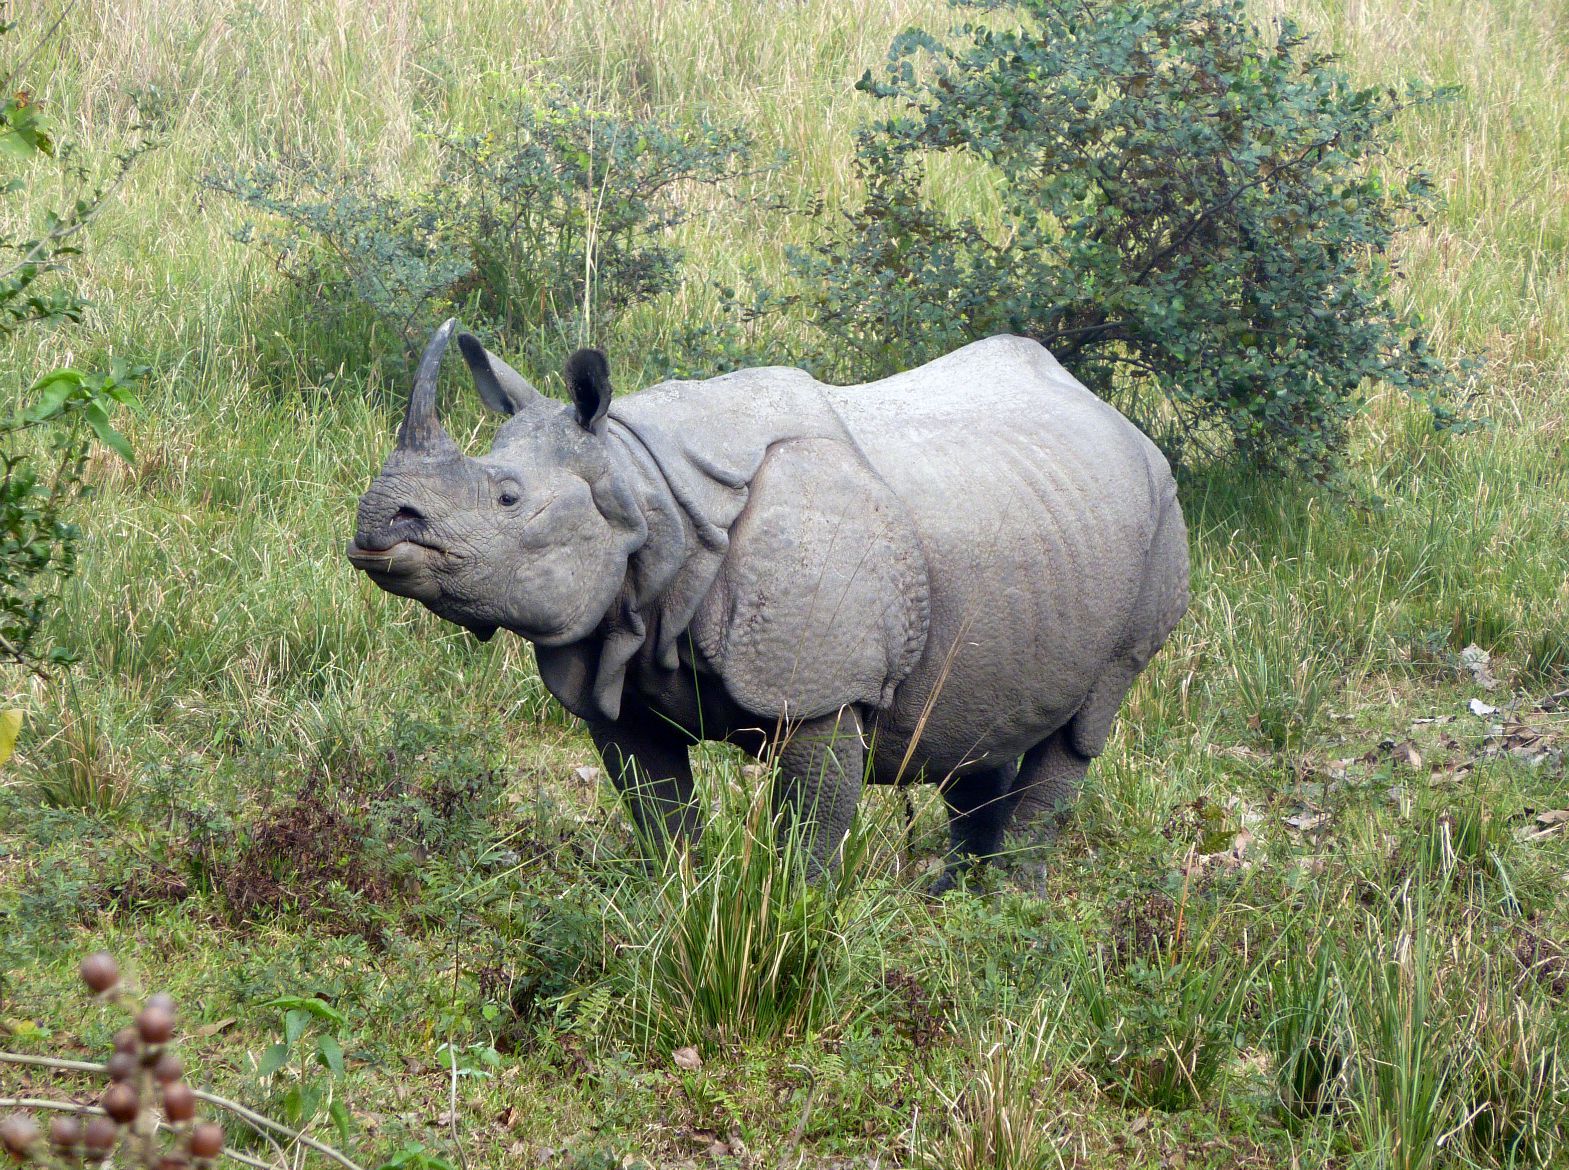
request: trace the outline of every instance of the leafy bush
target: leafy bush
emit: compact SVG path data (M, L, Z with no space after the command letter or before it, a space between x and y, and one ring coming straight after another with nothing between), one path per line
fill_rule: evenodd
M602 340L622 314L678 287L683 256L671 233L691 216L690 187L724 185L752 172L752 137L743 129L612 115L555 94L534 105L521 100L499 112L492 127L481 133L438 137L435 173L412 191L382 181L369 172L336 169L305 159L278 159L250 170L209 174L204 183L271 217L276 226L244 229L240 237L261 247L303 288L313 289L329 312L364 307L410 346L423 343L434 320L455 313L529 368L555 370L566 350L588 339Z
M1252 969L1246 968L1227 950L1181 957L1158 948L1152 958L1138 957L1120 968L1108 963L1104 951L1082 958L1072 973L1072 986L1090 1028L1090 1063L1102 1085L1122 1102L1172 1112L1197 1107L1223 1072L1240 1039L1242 1001L1251 983Z
M146 369L118 361L100 373L60 367L37 378L24 391L29 405L0 419L0 660L40 670L69 663L72 653L45 633L63 586L75 571L81 531L69 518L71 506L88 493L85 465L94 438L127 460L131 447L109 422L115 406L132 402L131 389ZM37 230L0 228L0 250L9 260L0 270L0 344L26 329L80 321L88 303L71 287L51 277L80 252L79 235L138 157L155 143L148 125L137 125L132 142L114 156L107 174L96 175L57 142L14 71L0 64L0 92L9 95L0 102L0 197L27 210L30 173L43 160L54 160L72 196L68 211L44 210ZM0 39L14 31L18 24L0 20Z
M1442 92L1360 89L1284 19L1271 36L1256 29L1245 0L1028 0L1005 8L1009 25L966 24L951 43L914 29L894 40L882 79L865 75L858 87L898 109L859 132L856 164L867 194L814 248L793 254L797 289L763 296L758 306L799 308L821 333L820 363L839 375L878 377L995 332L1023 334L1046 344L1081 382L1135 416L1170 453L1189 460L1227 454L1274 467L1329 469L1370 382L1393 384L1426 404L1437 423L1451 424L1456 374L1431 352L1420 321L1392 296L1390 248L1399 230L1432 203L1428 177L1388 159L1391 129L1401 112L1444 96ZM960 199L936 197L929 163L939 157ZM967 192L996 206L985 216L952 210ZM1003 7L985 0L955 0L969 8Z

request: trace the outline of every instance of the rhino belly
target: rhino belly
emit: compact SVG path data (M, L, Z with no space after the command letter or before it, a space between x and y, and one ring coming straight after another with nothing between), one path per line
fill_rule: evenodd
M1155 525L1144 468L1103 449L1097 460L1084 460L1017 431L979 453L964 436L948 441L927 435L920 458L884 473L911 509L926 558L930 589L930 627L921 658L878 719L878 780L907 779L917 765L929 779L1018 756L1069 721L1133 633L1129 627Z

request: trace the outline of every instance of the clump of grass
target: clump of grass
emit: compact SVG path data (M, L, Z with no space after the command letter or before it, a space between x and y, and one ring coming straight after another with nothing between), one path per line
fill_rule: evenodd
M1438 1000L1439 967L1432 945L1431 922L1420 903L1403 911L1397 935L1384 953L1372 959L1357 989L1355 1024L1359 1042L1357 1086L1353 1106L1364 1145L1387 1170L1424 1170L1434 1164L1447 1134L1456 1122L1452 1031Z
M1121 967L1109 962L1103 950L1080 955L1070 979L1074 996L1090 1028L1088 1065L1103 1085L1123 1103L1172 1112L1197 1106L1207 1098L1237 1046L1243 1000L1250 986L1253 968L1225 947L1187 949L1158 945L1152 955L1136 957Z
M665 1051L689 1044L726 1045L800 1036L834 1020L850 1003L849 975L858 952L886 924L890 907L869 879L865 833L858 828L848 834L837 869L808 881L808 843L800 831L778 831L767 791L752 798L746 809L725 811L710 825L697 848L672 852L649 891L628 882L608 899L607 912L617 919L635 954L628 1004L633 1027L643 1041Z
M74 809L106 815L116 813L126 804L132 793L132 780L114 743L104 732L96 716L81 706L73 687L60 706L60 724L55 733L41 744L34 757L35 773L34 787L39 799L48 806Z
M1343 987L1340 958L1325 929L1293 931L1286 939L1279 958L1269 972L1267 993L1270 1011L1264 1033L1273 1061L1279 1096L1286 1110L1300 1119L1314 1116L1332 1109L1344 1087L1350 1049L1349 1010Z
M1565 1129L1569 1121L1569 1085L1561 1049L1562 1037L1555 1029L1551 1009L1539 996L1520 993L1513 987L1495 982L1477 1002L1464 1022L1464 1047L1471 1055L1461 1079L1464 1083L1464 1135L1467 1148L1477 1157L1505 1167L1550 1166L1563 1150Z
M1056 1095L1051 1063L1063 1001L1059 1001L1057 1017L1048 1017L1045 1002L1040 1003L1018 1024L1006 1021L978 1046L974 1059L962 1067L968 1079L963 1087L952 1092L938 1091L948 1114L937 1137L915 1143L918 1163L934 1170L1043 1170L1064 1165L1060 1139L1052 1132L1059 1115L1048 1104Z

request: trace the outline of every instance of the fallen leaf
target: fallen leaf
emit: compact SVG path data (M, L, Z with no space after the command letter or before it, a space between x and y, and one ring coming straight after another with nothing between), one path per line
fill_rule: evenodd
M19 708L0 710L0 765L4 764L12 754L22 725L23 713Z
M1555 828L1569 823L1569 809L1559 809L1542 812L1538 814L1535 819L1537 825L1545 829Z
M208 1038L221 1032L234 1025L238 1019L234 1017L227 1017L200 1027L195 1030L193 1034L196 1038Z
M1287 816L1283 818L1285 824L1292 828L1302 832L1310 832L1327 823L1330 819L1327 814L1315 813L1306 810Z
M671 1056L677 1067L689 1071L694 1071L702 1068L702 1060L696 1048L692 1046L686 1046L675 1050Z
M574 775L578 780L586 785L596 786L605 775L601 768L590 765L585 765L574 768Z
M1461 669L1470 675L1476 684L1487 690L1492 690L1498 685L1498 681L1491 672L1490 667L1491 658L1489 652L1474 644L1470 644L1460 651L1458 656Z
M1472 698L1469 702L1468 706L1471 713L1479 717L1487 717L1498 713L1499 708L1486 703L1477 698Z

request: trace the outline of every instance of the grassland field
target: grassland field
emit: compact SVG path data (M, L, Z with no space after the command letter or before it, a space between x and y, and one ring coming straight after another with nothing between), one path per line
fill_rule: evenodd
M107 946L142 987L177 997L188 1068L217 1091L301 1122L369 1167L414 1147L457 1166L1389 1166L1569 1165L1569 829L1549 814L1569 804L1569 2L1552 0L1259 0L1260 21L1288 14L1333 47L1359 82L1459 84L1462 97L1405 119L1398 154L1430 168L1445 204L1400 245L1401 288L1446 354L1481 354L1473 433L1441 436L1399 395L1378 391L1353 430L1347 486L1336 490L1215 468L1183 477L1195 572L1192 612L1134 690L1036 896L1001 874L936 903L921 896L946 840L940 798L869 793L846 888L765 901L766 869L745 847L753 772L720 749L702 753L702 780L721 815L711 866L644 873L580 728L549 701L520 639L481 643L363 581L341 557L356 499L389 445L404 388L330 344L260 253L233 238L247 211L198 187L203 173L285 150L398 176L429 167L433 126L477 127L504 97L561 82L616 110L739 119L792 161L753 182L799 206L853 195L851 135L870 107L852 84L911 23L942 30L958 18L935 0L450 0L95 0L77 5L28 71L36 99L90 158L109 153L130 131L129 88L157 85L173 102L168 142L142 160L95 223L75 275L96 307L82 326L20 335L2 357L10 395L36 370L123 355L153 367L139 411L121 418L137 460L95 454L86 551L61 626L82 658L64 686L5 676L28 720L18 755L0 774L0 1049L75 1057L104 1052L118 1017L78 990L76 961ZM691 280L602 340L619 369L716 308L712 283L775 270L812 222L717 202L680 228ZM703 967L692 941L753 925L789 969ZM1298 1021L1333 1054L1307 1108L1282 1077L1294 1051L1286 1021ZM82 1091L84 1082L0 1064L0 1097ZM472 449L491 426L472 404L452 408L452 430ZM985 208L985 193L938 169L954 200ZM324 1034L341 1043L343 1068L316 1059ZM289 1038L287 1012L326 1004ZM37 32L48 4L11 10Z

